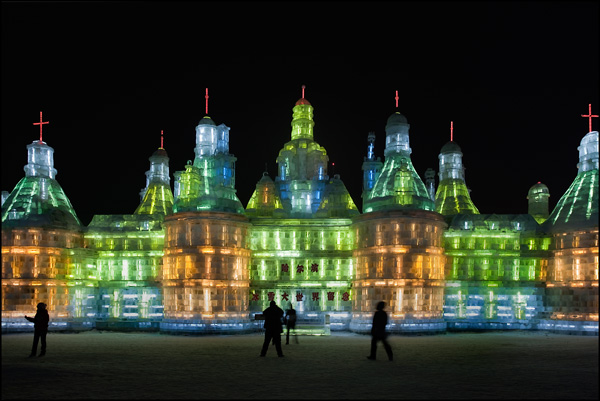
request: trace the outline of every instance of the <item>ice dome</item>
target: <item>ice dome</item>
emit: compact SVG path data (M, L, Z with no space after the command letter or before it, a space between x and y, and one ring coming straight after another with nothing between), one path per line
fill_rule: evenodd
M311 105L309 101L304 98L300 98L295 104L296 105Z
M200 121L198 125L209 125L216 126L216 125L213 121L209 116L204 116Z
M407 124L408 123L406 117L400 113L396 112L390 116L387 121L387 125L403 124Z
M442 147L440 153L462 153L460 148L455 142L451 141L449 141Z
M151 155L154 156L168 157L166 150L163 148L159 148Z
M540 182L539 182L535 184L529 189L527 199L535 197L536 195L543 194L549 194L549 190L547 186L544 184Z

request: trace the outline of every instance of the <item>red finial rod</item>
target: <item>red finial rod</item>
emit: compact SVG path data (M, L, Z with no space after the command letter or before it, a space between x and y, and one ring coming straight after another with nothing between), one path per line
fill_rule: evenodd
M163 130L161 130L161 144L160 148L163 149L164 149L163 146Z
M42 142L42 130L43 124L49 124L49 122L43 122L42 116L42 112L40 110L40 122L36 123L33 123L33 125L39 125L40 127L40 142Z
M305 85L302 85L302 98L306 97L305 96Z
M396 104L396 108L398 108L398 102L399 98L398 94L398 90L396 90L396 94L395 98Z
M589 121L589 132L592 132L592 118L597 117L599 116L597 115L592 115L591 108L591 104L589 104L589 108L588 115L582 115L582 117L587 117Z
M450 141L453 141L453 121L451 121L450 132L451 130L451 136Z
M209 97L208 92L208 88L206 88L205 101L205 114L208 115L208 99Z

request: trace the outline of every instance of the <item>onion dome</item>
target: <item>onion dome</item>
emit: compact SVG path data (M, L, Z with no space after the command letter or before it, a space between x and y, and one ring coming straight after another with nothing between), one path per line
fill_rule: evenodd
M442 147L440 153L461 153L462 155L461 148L454 141L449 141Z

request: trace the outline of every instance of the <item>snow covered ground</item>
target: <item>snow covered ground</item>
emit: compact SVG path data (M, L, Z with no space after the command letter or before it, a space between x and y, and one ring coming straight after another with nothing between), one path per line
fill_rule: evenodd
M75 334L49 333L47 355L42 358L28 358L33 334L2 334L2 399L352 399L598 399L598 337L573 336L536 332L451 333L432 336L391 336L389 340L394 352L395 361L388 362L382 346L378 346L378 361L367 360L371 337L350 333L333 334L326 337L299 337L299 344L282 345L285 357L279 359L272 345L265 358L258 357L263 340L260 334L222 336L177 336L152 333L119 333L94 331Z

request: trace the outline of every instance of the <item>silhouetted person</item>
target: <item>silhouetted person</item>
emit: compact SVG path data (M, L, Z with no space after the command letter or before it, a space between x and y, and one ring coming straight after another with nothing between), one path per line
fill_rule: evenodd
M289 344L289 339L290 329L294 331L294 337L295 341L297 344L299 343L297 337L295 330L296 321L297 317L296 311L293 307L291 303L290 302L290 307L286 312L285 320L287 328L286 339L286 345Z
M384 347L390 361L394 360L393 359L393 355L391 347L387 342L387 338L386 327L388 319L387 313L383 310L385 307L385 302L382 301L377 304L375 314L374 314L371 332L372 337L371 346L371 352L367 359L373 360L377 359L376 358L377 341L382 341Z
M265 320L264 326L265 330L265 337L260 356L264 357L268 349L270 341L273 340L275 346L279 357L283 357L281 345L281 333L283 332L282 323L282 319L284 314L283 310L276 305L275 301L270 301L270 306L262 312Z
M37 352L37 348L39 340L41 339L41 352L39 356L40 357L44 356L46 352L46 336L48 331L49 317L48 311L46 309L46 304L42 303L38 303L37 307L37 311L35 317L31 318L25 315L25 318L29 321L34 323L34 338L31 353L28 357L35 357Z

